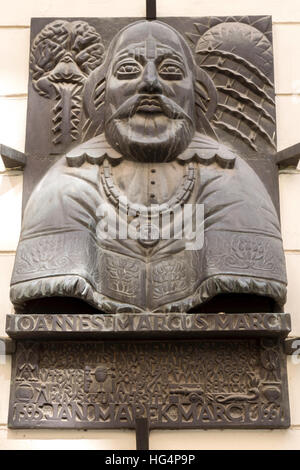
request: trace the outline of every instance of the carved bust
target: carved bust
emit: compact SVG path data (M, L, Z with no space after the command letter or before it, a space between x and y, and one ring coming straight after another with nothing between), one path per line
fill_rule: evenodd
M103 63L93 71L86 81L83 98L87 116L86 133L94 137L68 151L47 172L33 191L25 210L22 229L11 286L11 299L17 310L37 313L73 311L136 312L243 311L240 301L244 302L244 309L266 311L281 309L285 301L286 284L285 267L278 215L265 185L239 152L219 142L210 121L216 110L217 91L209 75L197 65L184 38L170 26L158 21L140 21L123 28L112 41ZM196 229L183 231L179 237L176 228L181 226L186 205L191 206L190 221L196 216ZM203 207L204 223L198 223L199 214L198 207ZM114 237L109 230L115 228Z

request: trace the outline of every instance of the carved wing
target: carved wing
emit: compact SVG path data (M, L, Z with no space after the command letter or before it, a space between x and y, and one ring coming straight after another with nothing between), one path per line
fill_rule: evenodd
M201 23L194 24L198 34L186 34L195 46L195 56L197 64L210 76L218 92L218 101L216 111L211 121L217 135L234 146L243 147L247 150L272 153L276 150L275 103L273 76L272 32L271 17L247 17L239 18L235 17L223 18L209 17L211 18L203 18Z

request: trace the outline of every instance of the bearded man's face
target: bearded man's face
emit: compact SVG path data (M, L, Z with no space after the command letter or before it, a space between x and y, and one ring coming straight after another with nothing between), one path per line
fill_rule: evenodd
M105 131L106 137L111 146L126 157L137 161L162 162L169 161L175 158L188 146L195 132L194 121L194 94L193 71L182 48L182 39L168 26L153 22L143 22L126 29L117 42L107 78L106 93Z

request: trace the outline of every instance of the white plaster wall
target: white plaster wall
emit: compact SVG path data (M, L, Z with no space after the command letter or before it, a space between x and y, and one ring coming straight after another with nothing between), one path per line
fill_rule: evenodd
M121 16L131 16L144 17L146 0L84 0L11 0L1 7L0 28L0 142L24 151L25 133L30 23L30 17ZM276 99L277 104L278 148L282 149L290 145L300 142L300 1L296 0L222 0L157 0L157 16L251 15L272 14L273 18ZM289 430L259 431L200 431L155 431L151 433L150 443L151 449L300 449L300 406L298 395L300 388L300 364L295 366L289 356L288 363L292 425ZM135 449L135 434L130 431L58 431L52 430L16 431L7 429L7 416L10 376L10 358L0 356L0 449ZM0 336L5 336L5 315L13 310L9 300L9 283L20 229L22 178L21 174L8 174L0 164ZM283 171L280 177L280 189L282 228L288 271L289 287L286 311L292 313L293 335L300 335L300 300L298 296L300 273L300 219L299 215L300 193L300 171Z

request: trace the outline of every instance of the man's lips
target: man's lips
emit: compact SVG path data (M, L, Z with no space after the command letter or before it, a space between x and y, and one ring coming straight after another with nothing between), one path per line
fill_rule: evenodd
M136 114L146 115L147 114L165 115L168 119L185 120L189 121L192 126L193 124L192 119L187 114L177 103L163 95L133 95L120 105L118 109L115 110L109 118L106 124L113 120L126 120L131 118Z
M163 111L160 102L157 98L150 98L146 97L148 98L143 98L139 103L138 107L136 108L136 112L149 113L162 113Z

